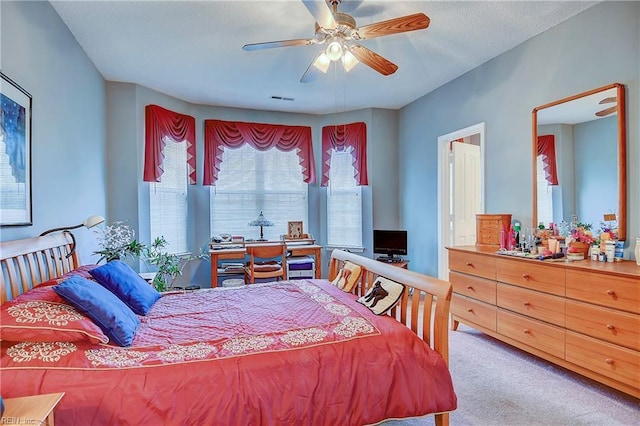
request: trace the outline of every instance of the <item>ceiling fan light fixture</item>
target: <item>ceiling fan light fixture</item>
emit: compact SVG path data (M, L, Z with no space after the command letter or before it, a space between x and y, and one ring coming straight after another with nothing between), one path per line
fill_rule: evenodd
M342 62L345 70L347 72L351 71L359 62L357 58L347 49L345 49L344 54L342 58Z
M313 64L315 68L326 74L330 65L331 61L327 55L325 54L327 53L321 53L316 59Z
M331 61L335 61L341 58L344 52L341 40L337 37L332 37L325 51L325 53Z

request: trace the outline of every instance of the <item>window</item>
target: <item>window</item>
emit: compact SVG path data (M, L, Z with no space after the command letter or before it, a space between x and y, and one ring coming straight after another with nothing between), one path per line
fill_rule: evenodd
M362 200L361 187L357 185L354 176L354 169L352 161L351 148L339 151L332 149L329 176L329 184L327 190L327 244L334 247L357 248L362 247Z
M271 227L263 227L264 237L269 240L278 240L282 234L286 234L288 221L303 221L305 228L308 223L308 186L303 180L302 171L296 151L284 152L274 149L259 151L246 144L238 149L224 148L220 172L216 186L210 187L210 221L212 235L224 234L241 235L248 239L257 239L260 235L260 228L247 226L249 222L255 218L261 211L267 219L275 224Z
M538 222L542 222L546 227L549 223L554 222L553 217L553 186L549 185L547 180L541 155L537 155L537 218Z
M187 252L187 189L188 175L186 158L188 145L184 142L177 143L165 137L164 158L163 166L164 172L161 177L161 182L150 184L150 215L151 221L150 228L152 241L159 236L163 236L168 243L166 250L171 253L182 253Z

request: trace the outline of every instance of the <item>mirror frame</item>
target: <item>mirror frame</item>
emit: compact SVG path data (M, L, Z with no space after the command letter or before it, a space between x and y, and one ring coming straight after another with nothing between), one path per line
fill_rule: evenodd
M614 83L609 85L598 88L559 100L534 108L532 112L532 147L533 169L532 179L533 195L533 204L532 225L535 229L538 225L537 216L537 115L538 111L600 92L614 88L617 90L618 144L618 188L619 192L618 197L618 210L617 214L618 228L618 239L622 241L626 239L627 190L626 130L626 109L625 88L623 84L618 83Z

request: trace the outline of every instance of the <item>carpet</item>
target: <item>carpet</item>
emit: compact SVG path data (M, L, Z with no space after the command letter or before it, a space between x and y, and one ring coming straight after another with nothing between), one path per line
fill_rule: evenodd
M481 425L508 425L512 426L563 425L640 425L640 400L593 381L510 346L464 325L460 324L458 331L449 331L450 368L458 400L458 409L450 414L450 424L454 426ZM434 425L433 416L425 416L420 418L387 421L380 424L386 426L411 426Z

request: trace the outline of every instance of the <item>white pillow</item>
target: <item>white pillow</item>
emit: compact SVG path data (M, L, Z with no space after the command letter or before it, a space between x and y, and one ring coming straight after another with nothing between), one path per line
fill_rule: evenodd
M374 314L379 315L383 314L396 305L402 296L405 286L402 284L387 279L382 277L378 277L371 288L367 292L364 296L360 297L357 301L362 304L368 307Z

